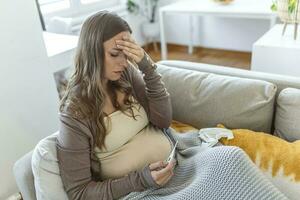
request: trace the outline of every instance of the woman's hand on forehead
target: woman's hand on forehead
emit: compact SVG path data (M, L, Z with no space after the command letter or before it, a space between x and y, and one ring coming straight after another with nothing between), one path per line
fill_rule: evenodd
M144 50L138 45L130 34L126 35L124 35L121 40L116 40L116 44L118 49L122 50L126 56L127 56L135 62L138 63L143 59L144 55Z

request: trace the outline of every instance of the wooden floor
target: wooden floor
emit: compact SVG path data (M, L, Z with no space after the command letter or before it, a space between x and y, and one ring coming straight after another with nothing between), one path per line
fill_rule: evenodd
M239 68L243 69L250 70L251 58L251 53L245 52L231 51L215 49L212 49L196 47L195 46L193 54L187 54L187 46L176 45L172 45L168 44L168 59L184 60L189 61L204 63L219 65L229 67ZM154 61L158 61L161 60L160 44L158 44L158 49L156 52L152 44L144 47L144 48Z

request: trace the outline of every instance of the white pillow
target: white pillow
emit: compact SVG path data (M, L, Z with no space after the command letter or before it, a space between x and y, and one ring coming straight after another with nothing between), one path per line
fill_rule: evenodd
M59 132L57 132L41 140L36 146L33 152L32 159L32 169L34 177L34 182L36 193L37 200L69 200L63 186L63 184L60 175L57 157L56 146L56 138Z

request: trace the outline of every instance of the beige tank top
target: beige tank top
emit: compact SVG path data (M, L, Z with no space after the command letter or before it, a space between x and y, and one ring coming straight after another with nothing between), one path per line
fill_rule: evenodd
M133 117L128 116L120 111L116 111L109 115L110 121L110 124L107 117L104 120L108 129L108 134L105 139L106 150L101 150L97 147L95 148L95 152L101 164L101 179L117 178L122 177L132 171L139 170L149 164L157 161L164 160L167 158L171 151L172 144L169 138L159 129L152 126L149 122L144 108L136 103L133 106L133 111L137 120L134 120Z

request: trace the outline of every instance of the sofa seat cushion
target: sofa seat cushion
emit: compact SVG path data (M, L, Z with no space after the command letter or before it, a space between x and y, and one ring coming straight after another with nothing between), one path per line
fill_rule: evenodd
M275 123L275 128L274 135L276 135L286 140L291 141L300 140L300 90L298 89L290 88L286 88L280 92L278 97L277 100L276 110Z
M273 84L265 81L250 79L204 73L192 70L182 69L159 65L157 69L162 76L163 81L171 97L173 112L173 119L189 124L197 128L214 127L221 122L231 128L247 128L252 130L270 132L273 116L274 99L277 87Z
M32 168L34 179L34 183L36 192L36 196L38 200L69 200L63 186L63 184L60 175L57 156L56 149L56 138L59 132L57 132L41 140L36 146L33 152L32 157Z

